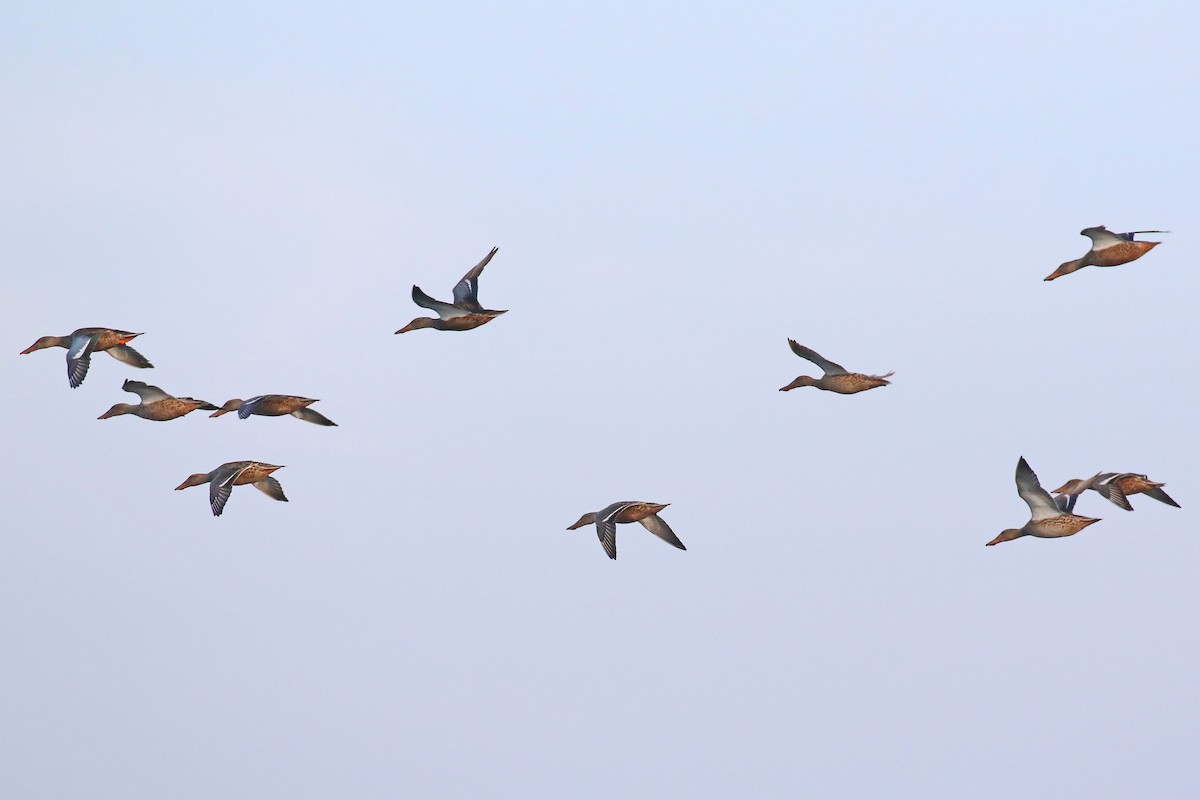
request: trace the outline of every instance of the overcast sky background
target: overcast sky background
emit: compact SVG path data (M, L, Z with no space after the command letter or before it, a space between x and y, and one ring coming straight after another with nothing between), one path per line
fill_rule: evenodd
M673 3L358 4L8 4L0 15L0 251L5 533L0 540L0 783L12 798L515 797L1195 797L1200 783L1196 411L1197 303L1196 14L1189 4L1008 3L1002 7ZM1101 470L1139 471L1166 482L1182 511L1136 496L1132 515L1089 493L1079 509L1104 521L1069 539L983 544L1029 518L1012 478L1023 454L1048 487ZM98 419L131 377L216 403L272 392L312 396L337 429L281 418ZM440 299L495 244L501 249L481 278L481 302L511 313L469 333L392 332L426 312L410 303L413 282ZM89 325L146 332L132 344L156 365L141 372L98 354L82 388L68 389L63 349L16 355L37 338ZM678 552L635 525L618 528L619 561L607 560L593 530L563 531L583 513L622 498L672 503L663 515L689 548ZM1164 245L1130 266L1041 279L1088 249L1081 227L1170 228ZM241 486L215 519L204 488L172 491L187 475L245 457L280 464L288 505ZM892 386L856 396L777 388L816 368L789 353L788 336L857 372L897 371Z

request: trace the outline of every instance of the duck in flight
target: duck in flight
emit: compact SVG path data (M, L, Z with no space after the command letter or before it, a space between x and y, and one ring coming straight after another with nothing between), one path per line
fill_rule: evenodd
M1072 535L1101 520L1070 513L1066 507L1066 495L1062 495L1057 503L1041 485L1037 477L1025 459L1021 457L1018 463L1015 476L1018 493L1031 509L1031 519L1019 529L1006 529L986 544L991 546L1025 536L1044 538L1058 538Z
M153 366L145 357L129 346L128 342L142 334L106 328L91 327L78 329L66 336L43 336L20 354L28 354L41 349L53 347L66 348L67 373L71 388L77 388L84 380L90 366L91 353L103 351L127 365L138 368L152 368Z
M1165 504L1179 507L1181 506L1162 489L1165 483L1151 481L1145 474L1131 473L1111 473L1100 473L1088 479L1074 479L1067 482L1054 493L1059 496L1068 498L1066 510L1071 511L1079 495L1090 488L1113 503L1126 510L1134 510L1127 497L1134 494L1143 494ZM1055 502L1060 502L1057 496Z
M1119 233L1108 231L1105 226L1084 228L1079 234L1088 237L1092 240L1092 248L1082 257L1062 264L1043 281L1051 281L1089 266L1110 267L1128 263L1139 258L1161 243L1156 241L1135 241L1135 235L1146 233L1169 233L1163 230L1148 230Z
M175 397L165 392L161 388L138 381L126 380L122 386L122 390L137 394L141 401L137 404L117 403L97 419L105 419L121 415L133 415L153 421L166 421L181 417L197 409L215 410L216 406L205 401L187 397Z
M889 372L880 376L849 372L840 365L826 359L811 349L799 344L794 340L788 339L789 346L796 355L813 363L822 369L825 374L819 379L803 374L778 391L789 391L796 388L808 386L841 394L852 394L891 384L888 379L895 373Z
M435 311L439 318L418 317L394 333L399 334L422 328L431 328L447 331L465 331L481 326L507 311L484 309L478 302L479 275L498 251L498 247L494 248L456 284L453 290L453 303L448 303L436 300L426 294L415 284L412 290L412 298L417 305Z
M678 549L687 550L684 545L658 513L669 505L635 501L620 501L607 506L599 512L588 512L566 530L572 530L595 523L602 546L610 559L617 559L616 538L616 524L622 523L640 522L647 530Z
M260 462L245 460L226 463L210 472L191 475L175 489L180 490L206 483L210 483L210 504L214 516L220 516L234 486L250 484L274 499L280 501L287 502L281 484L270 474L283 467Z
M209 417L217 417L236 410L240 419L246 419L252 415L275 416L290 415L307 422L325 426L336 426L336 424L318 412L307 407L319 400L295 396L270 394L251 398L247 400L233 399L228 401Z

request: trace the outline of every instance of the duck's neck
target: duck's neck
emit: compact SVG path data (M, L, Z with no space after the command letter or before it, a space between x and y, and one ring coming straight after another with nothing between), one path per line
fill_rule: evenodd
M211 473L204 473L200 474L194 474L188 477L177 489L182 489L209 483L212 479Z

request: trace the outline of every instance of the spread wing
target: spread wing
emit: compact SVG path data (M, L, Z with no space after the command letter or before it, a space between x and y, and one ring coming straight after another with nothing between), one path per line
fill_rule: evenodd
M1181 507L1178 503L1171 498L1162 488L1154 487L1143 491L1142 493L1160 502L1177 507Z
M616 517L628 504L628 502L618 502L607 507L597 514L596 523L599 538L605 551L611 559L617 559L616 538Z
M1116 234L1120 239L1127 241L1134 241L1137 234L1150 233L1168 233L1171 231L1161 230L1141 230L1139 231L1135 231Z
M337 424L318 412L310 408L302 408L290 413L292 416L310 423L326 426L336 426Z
M1081 235L1089 237L1092 241L1092 250L1101 250L1119 244L1127 240L1121 235L1109 231L1103 226L1088 228L1081 231Z
M146 404L173 397L160 388L140 381L130 380L126 379L121 387L125 391L137 394L143 404Z
M847 374L847 371L842 366L824 358L811 349L799 344L794 340L788 339L789 345L793 352L800 357L810 361L816 365L829 375Z
M284 494L282 487L278 480L272 476L268 476L252 484L257 488L275 500L287 502L288 500Z
M656 514L653 514L640 520L641 524L652 533L675 547L682 550L686 550L686 548L663 519Z
M616 559L617 555L615 535L616 531L616 523L611 520L602 520L598 519L596 525L599 539L605 551L610 559Z
M493 247L489 253L476 265L464 275L462 279L455 286L453 291L454 305L464 309L478 313L483 310L478 301L478 279L484 268L498 251L498 247Z
M208 402L194 398L188 397L179 397L178 399L183 401L200 404L196 407L201 410L205 410L214 411L219 410L218 407Z
M266 396L258 396L247 399L242 403L237 412L239 419L247 419L257 411L258 405Z
M1115 482L1117 478L1123 477L1123 474L1119 474L1110 479L1095 483L1091 488L1114 504L1128 511L1132 511L1133 508L1127 497Z
M237 468L233 468L223 471L210 482L210 503L214 516L220 516L231 494L236 479L248 468L248 464L244 464Z
M71 339L66 356L68 376L71 388L77 388L84 380L90 366L90 356L99 338L98 334L75 334Z
M1018 463L1016 471L1016 482L1018 493L1031 509L1032 521L1039 521L1059 516L1063 513L1047 491L1043 489L1036 475L1025 459L1021 457Z
M414 285L412 291L412 299L417 305L431 310L438 314L441 319L449 319L455 317L465 316L468 311L455 305L436 300L422 291L418 286Z
M146 358L133 348L127 345L118 345L108 349L106 352L116 359L130 366L138 368L152 368L153 366Z

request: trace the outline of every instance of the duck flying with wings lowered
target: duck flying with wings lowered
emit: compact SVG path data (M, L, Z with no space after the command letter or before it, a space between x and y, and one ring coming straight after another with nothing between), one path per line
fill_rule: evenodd
M68 377L71 388L76 388L82 384L90 367L90 355L95 352L106 352L114 358L130 366L138 368L152 368L153 366L145 357L129 346L128 342L142 334L107 328L92 327L78 329L65 336L44 336L20 353L28 354L38 350L53 347L61 347L67 350L66 357Z
M616 541L616 524L622 523L640 522L646 529L666 542L681 550L687 549L658 513L669 505L636 501L620 501L611 504L598 512L588 512L566 530L572 530L595 523L600 541L607 555L615 560L617 556Z
M175 489L180 490L206 483L210 484L210 504L214 516L220 516L230 496L234 486L251 484L275 500L288 502L281 485L271 474L282 466L247 460L226 463L207 473L192 474Z
M251 398L247 400L231 399L209 417L217 417L236 410L239 419L246 419L252 415L273 416L290 415L304 421L323 426L336 426L336 424L318 412L307 407L319 400L296 396L270 394Z

